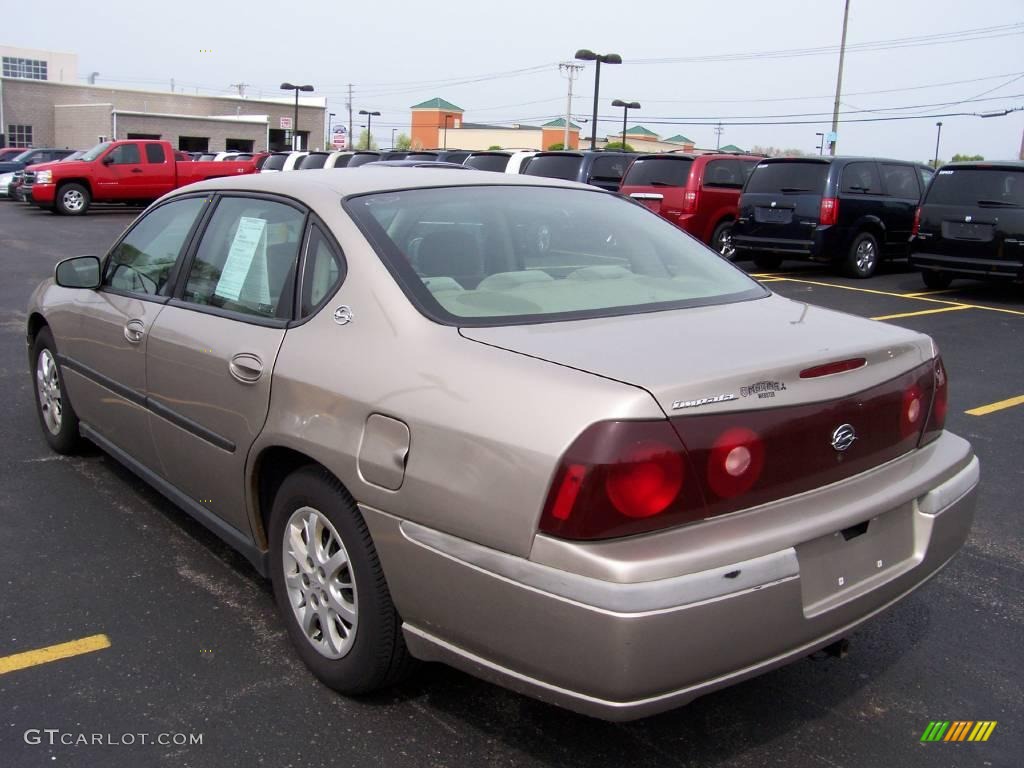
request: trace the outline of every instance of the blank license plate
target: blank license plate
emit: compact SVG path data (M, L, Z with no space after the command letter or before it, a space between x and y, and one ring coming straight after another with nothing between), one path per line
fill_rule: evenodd
M993 237L993 224L985 223L949 222L943 222L943 236L949 239L956 239L986 242L991 241Z
M792 209L784 208L775 208L759 207L755 209L755 221L762 223L790 223L792 218Z

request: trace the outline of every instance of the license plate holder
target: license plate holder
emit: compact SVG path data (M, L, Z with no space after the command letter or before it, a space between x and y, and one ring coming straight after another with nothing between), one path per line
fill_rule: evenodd
M798 545L796 551L799 564L804 613L808 616L816 615L863 594L870 582L884 582L890 571L902 568L914 555L914 525L912 505L908 504L867 520L866 530L862 523Z
M755 221L762 223L787 224L791 222L793 210L789 208L780 208L758 207L755 210Z

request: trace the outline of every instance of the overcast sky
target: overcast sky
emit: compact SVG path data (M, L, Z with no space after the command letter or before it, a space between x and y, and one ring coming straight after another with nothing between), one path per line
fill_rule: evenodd
M621 54L623 65L601 67L600 135L621 127L621 112L609 104L616 98L643 104L634 121L665 137L681 132L703 147L716 145L714 126L693 124L719 120L811 121L801 125L725 125L720 144L776 146L815 151L816 133L830 130L841 30L844 0L690 0L681 3L575 2L450 2L414 5L305 0L301 3L180 1L144 9L136 0L107 0L98 4L55 0L5 5L0 43L78 53L80 77L99 71L97 84L169 90L171 78L189 92L230 92L230 84L248 82L248 95L279 95L279 82L312 83L339 117L345 112L346 84L354 84L354 109L380 110L373 133L386 146L393 126L408 131L410 105L438 95L464 108L467 122L542 122L564 114L567 83L556 66L582 48ZM978 152L988 158L1017 158L1024 130L1024 112L989 118L935 114L996 111L1024 106L1024 2L1020 0L974 0L969 3L938 3L933 0L851 0L842 108L848 119L925 114L925 119L848 123L839 122L839 152L926 160L934 156L937 120L943 120L941 156ZM590 118L594 84L593 65L589 63L576 82L573 115ZM907 42L858 51L855 46L907 38ZM829 48L819 55L778 54L807 48ZM955 38L941 36L985 29Z

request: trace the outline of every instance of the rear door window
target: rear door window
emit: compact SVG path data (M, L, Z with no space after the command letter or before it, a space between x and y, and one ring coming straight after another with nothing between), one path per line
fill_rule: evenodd
M314 313L333 293L344 277L345 264L321 229L314 224L310 229L310 234L307 244L301 283L301 314L304 318Z
M538 155L533 157L523 173L527 175L539 176L576 181L582 161L582 156L566 155Z
M624 174L630 158L622 155L602 155L595 158L592 166L590 175L591 179L595 179L605 181L620 181Z
M918 180L918 175L913 167L904 165L882 163L881 167L885 182L886 192L889 196L916 200L920 198L920 192Z
M163 145L157 144L145 144L147 163L164 163L166 159Z
M750 193L804 192L823 194L830 164L819 162L795 162L784 162L763 163L756 165L743 191Z
M876 164L872 162L851 162L844 168L842 174L841 189L842 193L863 194L882 194L881 183Z
M659 186L686 187L693 164L693 158L667 157L656 157L638 158L630 165L623 181L623 185L640 186Z
M962 169L943 169L938 171L929 188L927 198L927 204L967 206L1002 207L1024 207L1024 171L1019 170L992 168L988 169L964 168Z
M704 170L703 187L741 189L745 181L746 175L739 161L734 159L710 160Z

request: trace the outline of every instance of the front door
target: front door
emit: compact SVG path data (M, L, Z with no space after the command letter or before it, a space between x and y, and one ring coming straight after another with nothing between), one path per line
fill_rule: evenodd
M146 356L151 330L165 306L171 272L206 204L202 196L173 201L155 208L140 218L107 255L102 286L96 291L77 290L75 311L52 319L56 337L62 339L59 351L70 398L80 419L140 463L154 469L157 456L151 439L146 408Z
M107 200L139 200L146 199L146 187L148 182L140 151L140 145L135 143L117 145L103 158L102 164L107 170L96 179L98 199Z
M237 529L249 533L245 501L244 469L248 452L262 428L268 414L272 372L293 308L296 265L307 213L295 204L262 196L220 196L191 263L150 334L147 362L150 422L163 473L178 489Z

